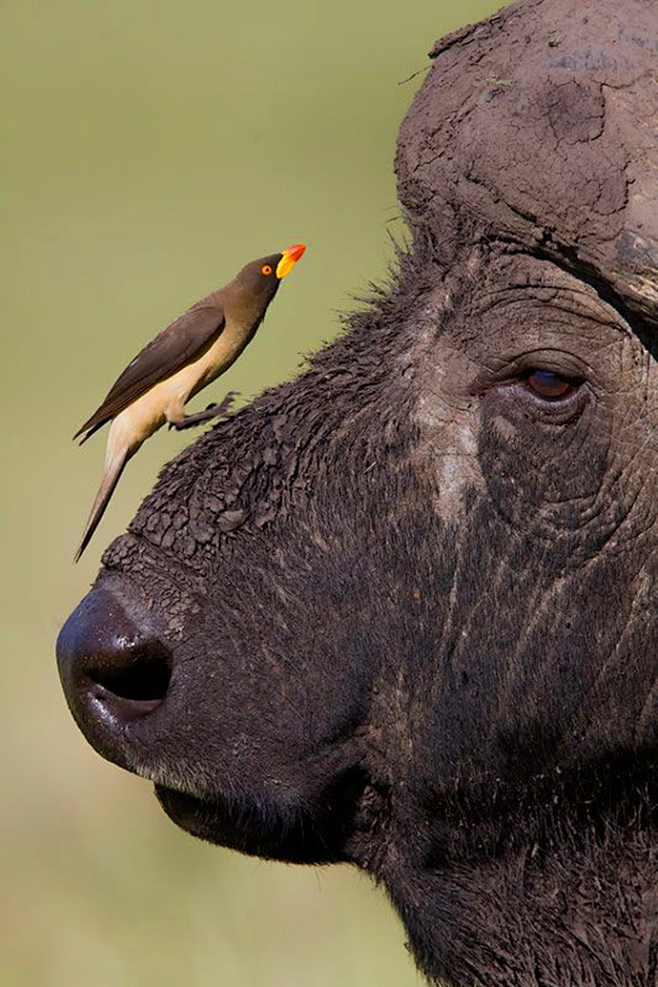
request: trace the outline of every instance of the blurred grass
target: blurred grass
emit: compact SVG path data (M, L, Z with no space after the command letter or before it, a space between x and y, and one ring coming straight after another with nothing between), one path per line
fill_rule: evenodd
M295 372L302 357L338 331L336 311L350 307L350 296L383 274L390 251L386 229L401 233L392 168L397 127L422 75L404 86L397 83L427 65L425 54L436 37L497 8L492 0L396 5L348 2L220 4L203 0L98 4L62 0L56 4L5 0L0 17L0 100L3 124L1 269L3 277L3 507L0 519L4 559L0 597L5 634L2 768L0 982L4 985L256 985L414 985L419 979L403 947L404 934L381 892L348 868L306 869L260 863L194 842L164 819L146 784L101 761L82 740L65 708L55 670L53 646L58 627L93 579L102 547L125 526L159 469L189 438L161 432L131 464L95 539L79 567L70 562L100 476L104 442L101 436L80 450L69 438L141 345L191 302L228 279L245 260L304 239L310 250L282 290L259 336L235 368L201 397L199 407L235 387L244 399Z

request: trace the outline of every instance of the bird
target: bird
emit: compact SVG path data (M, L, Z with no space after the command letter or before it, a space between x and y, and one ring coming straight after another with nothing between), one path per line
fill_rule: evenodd
M226 285L200 300L167 326L139 352L120 375L99 407L74 435L74 440L82 435L81 445L105 424L110 423L102 480L75 556L76 563L87 547L104 513L127 463L145 441L166 422L173 428L180 430L226 415L236 394L229 392L220 404L211 404L205 411L186 415L183 410L186 402L231 366L253 338L277 292L283 278L287 276L306 250L305 244L296 244L277 253L251 261Z

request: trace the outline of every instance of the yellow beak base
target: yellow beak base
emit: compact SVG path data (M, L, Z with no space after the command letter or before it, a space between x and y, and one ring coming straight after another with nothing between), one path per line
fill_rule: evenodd
M278 264L275 272L277 278L282 279L290 272L301 257L305 251L306 247L302 243L288 248L282 251L282 257Z

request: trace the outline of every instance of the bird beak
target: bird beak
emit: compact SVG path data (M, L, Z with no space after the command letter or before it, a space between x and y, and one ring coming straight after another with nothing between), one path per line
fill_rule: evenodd
M306 249L306 244L296 244L282 251L282 257L277 266L276 271L277 278L282 279L290 272L302 256Z

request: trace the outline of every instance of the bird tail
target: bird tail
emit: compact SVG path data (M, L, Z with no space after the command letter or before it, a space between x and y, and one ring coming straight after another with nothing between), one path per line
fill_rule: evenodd
M130 451L123 447L112 454L108 454L105 464L103 478L82 536L80 544L75 557L75 563L79 560L90 541L103 515L130 455Z

